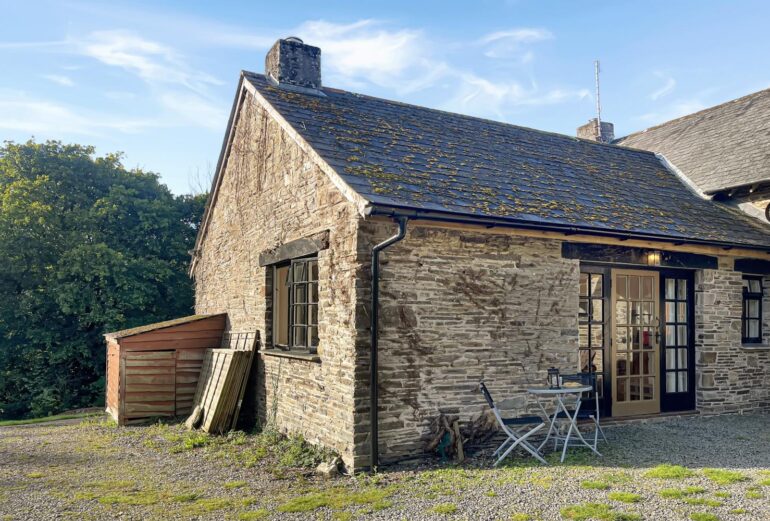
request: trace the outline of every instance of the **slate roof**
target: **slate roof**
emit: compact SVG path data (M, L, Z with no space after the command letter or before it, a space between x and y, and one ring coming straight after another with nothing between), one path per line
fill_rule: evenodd
M712 192L770 179L770 90L764 90L690 115L679 118L617 140L617 144L661 153L705 192Z
M587 140L325 88L321 97L274 87L263 75L245 72L244 77L316 151L352 189L374 205L453 213L467 219L489 217L519 225L545 225L568 228L586 233L618 232L633 236L738 245L770 249L770 228L736 208L702 199L691 190L652 153Z

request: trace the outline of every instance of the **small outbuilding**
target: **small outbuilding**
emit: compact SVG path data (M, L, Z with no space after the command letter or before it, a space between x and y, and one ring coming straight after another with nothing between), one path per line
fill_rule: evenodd
M106 411L121 425L159 416L182 416L190 413L206 349L220 347L227 318L226 314L194 315L105 334L107 346L107 360Z

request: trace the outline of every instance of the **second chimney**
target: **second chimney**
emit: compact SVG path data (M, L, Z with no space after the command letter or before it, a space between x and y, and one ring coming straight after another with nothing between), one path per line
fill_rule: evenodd
M265 59L265 74L280 85L286 85L317 90L321 88L321 48L307 45L300 39L295 37L277 40L268 52Z
M599 126L595 117L586 124L577 128L577 137L604 143L610 143L615 139L614 132L614 126L611 122L601 121L601 132L599 132Z

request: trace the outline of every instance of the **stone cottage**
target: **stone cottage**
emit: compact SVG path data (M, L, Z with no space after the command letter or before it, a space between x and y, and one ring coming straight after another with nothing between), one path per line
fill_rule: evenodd
M524 389L545 382L547 368L595 373L600 380L604 416L633 417L691 410L706 414L754 410L770 406L770 357L766 274L770 274L770 227L726 203L701 197L671 165L653 153L380 99L322 86L319 49L290 38L276 42L267 55L265 74L241 73L215 179L192 259L197 314L227 313L229 329L258 329L264 341L257 361L255 395L259 418L338 451L350 468L357 469L421 454L430 423L439 413L458 415L464 422L478 416L487 407L476 386L482 378L496 396L510 398L522 408L531 407Z

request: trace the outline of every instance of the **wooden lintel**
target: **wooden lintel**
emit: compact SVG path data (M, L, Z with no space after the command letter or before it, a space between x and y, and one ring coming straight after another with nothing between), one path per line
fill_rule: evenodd
M507 227L497 227L489 230L484 226L460 223L452 223L415 219L409 221L409 228L417 226L431 228L475 231L479 233L513 235L517 236L575 242L614 245L618 245L666 251L685 252L726 257L741 257L770 260L770 252L736 247L726 251L720 246L689 244L678 245L671 242L640 239L632 239L622 240L618 238L582 234L568 235L562 232L544 231ZM384 216L372 216L368 219L391 223L391 218Z
M329 242L329 233L328 230L309 237L295 240L281 245L273 249L262 252L259 256L259 265L263 266L275 264L292 259L311 255L328 248Z

